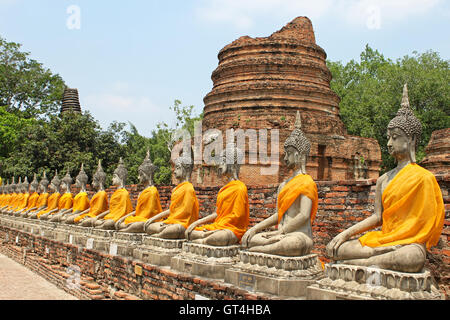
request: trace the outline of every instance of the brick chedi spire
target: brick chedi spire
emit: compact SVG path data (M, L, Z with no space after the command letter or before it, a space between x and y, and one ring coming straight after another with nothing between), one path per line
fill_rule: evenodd
M61 113L72 111L70 112L76 112L81 113L81 109L79 99L78 90L76 89L68 88L66 87L63 94L63 98L62 102Z
M203 131L210 129L220 129L225 137L226 129L268 129L270 142L270 129L278 129L281 147L292 130L298 110L302 118L302 129L311 141L311 151L307 166L307 170L315 180L344 180L353 178L353 170L354 156L363 157L367 170L367 178L377 178L381 160L381 152L377 141L373 139L349 136L339 114L339 96L329 87L332 76L326 64L326 52L317 44L311 21L306 17L298 17L268 37L255 37L243 36L223 48L218 54L219 64L212 74L213 88L204 98L204 108ZM241 176L244 182L250 184L277 184L288 174L282 164L283 148L278 149L281 170L277 176L267 177L258 177L260 164L241 166ZM221 184L212 180L203 179L202 183L209 185ZM267 148L270 153L270 144Z

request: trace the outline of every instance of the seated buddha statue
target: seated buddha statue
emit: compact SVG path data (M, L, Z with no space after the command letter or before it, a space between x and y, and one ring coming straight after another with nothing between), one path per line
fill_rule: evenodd
M15 178L14 176L11 184L9 184L9 193L10 195L7 202L0 210L5 214L14 206L17 200L18 194L18 193L16 190L16 185Z
M249 223L249 204L247 190L246 186L239 178L240 163L244 155L241 150L232 145L222 152L221 162L218 166L218 175L228 178L228 183L221 188L217 196L216 207L216 212L192 223L185 233L186 239L196 243L217 246L228 246L238 244L247 230ZM227 153L230 154L230 161L227 161Z
M189 181L192 172L193 166L192 156L180 156L174 162L174 172L175 178L181 181L172 191L169 209L162 212L145 221L144 230L147 234L164 239L185 239L185 231L192 223L198 219L199 211L199 203L193 185Z
M49 195L46 208L36 213L38 219L45 220L47 220L49 215L53 213L58 210L58 202L61 196L60 192L59 191L61 183L60 179L59 179L57 171L56 171L54 176L52 180L50 182L48 189L50 190L51 194Z
M417 273L422 271L426 260L426 250L438 243L443 227L445 213L441 190L433 174L416 164L415 153L422 130L421 122L414 116L409 104L407 86L404 85L401 107L396 115L389 123L387 129L387 145L390 155L395 158L397 166L380 177L376 184L374 210L373 215L340 233L330 241L326 248L327 254L335 261L345 264L376 267L393 271ZM367 231L369 231L358 238L351 238ZM370 231L380 226L381 230Z
M28 201L26 207L20 210L16 211L15 216L19 216L24 215L30 210L36 206L39 195L37 191L39 183L38 182L35 174L34 173L34 177L32 181L29 185L29 193L31 193L28 199Z
M97 191L90 201L89 208L73 216L69 217L65 220L65 223L70 224L79 224L86 227L92 227L93 218L95 218L99 215L106 212L108 209L108 197L106 191L104 190L104 186L106 175L102 168L100 159L99 161L97 170L93 176L93 180L92 185Z
M43 176L39 184L38 190L40 195L37 201L36 206L28 210L27 214L26 212L27 217L33 219L37 219L37 213L42 210L46 208L49 196L49 192L48 194L47 190L49 183L49 182L46 176L46 171L44 171Z
M153 184L153 175L157 167L151 162L149 151L147 151L146 157L138 169L138 175L140 184L144 186L143 191L139 194L135 210L118 220L115 226L120 232L135 233L144 233L144 223L150 218L161 212L162 212L158 190Z
M20 176L17 184L15 184L15 194L14 198L9 206L4 210L4 214L12 215L19 206L24 196L24 194L22 188L22 180Z
M125 185L128 174L128 172L121 157L118 166L113 173L112 182L117 188L111 197L109 204L109 209L103 213L93 218L91 222L86 222L86 224L89 223L96 228L107 230L115 230L115 224L118 220L132 211L133 209L128 191L126 190Z
M67 219L73 218L85 210L89 208L89 200L86 189L86 185L88 180L88 177L84 170L84 164L82 164L79 173L75 179L75 183L76 187L80 190L77 194L73 199L72 203L72 207L65 210L58 214L56 214L49 220L52 222L63 222Z
M49 222L55 222L59 221L59 217L72 210L73 204L73 196L71 192L71 187L73 179L70 175L69 169L66 174L61 181L60 191L63 192L58 201L57 208L53 209L46 218Z
M20 184L20 193L22 196L17 203L17 206L8 214L12 215L16 215L16 213L21 211L25 208L27 207L30 196L29 189L29 184L28 179L26 176L24 180L25 181Z
M7 182L4 186L3 184L3 189L4 195L3 193L2 199L0 205L0 213L3 213L3 210L9 206L10 200L12 195L12 191L11 185L9 182L9 180L7 180Z
M310 142L301 129L301 122L300 113L297 112L295 128L286 140L284 144L284 161L287 167L292 170L293 174L279 185L277 192L277 212L268 218L260 222L248 230L244 235L242 239L242 247L246 248L250 251L276 255L293 257L306 255L310 253L313 245L312 234L312 224L316 215L318 206L318 195L317 186L311 177L306 172L306 163L310 148ZM278 226L276 230L263 231L273 226Z

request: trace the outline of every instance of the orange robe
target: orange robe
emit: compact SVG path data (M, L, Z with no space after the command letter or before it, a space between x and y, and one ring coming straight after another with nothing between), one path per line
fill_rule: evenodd
M26 211L36 206L39 196L40 195L36 192L34 192L34 193L30 195L27 205L24 211Z
M12 194L6 194L6 195L3 201L2 206L3 208L3 206L7 206L9 203L12 196Z
M55 213L59 211L64 210L71 209L73 206L73 197L72 193L68 192L65 192L60 198L58 202L58 211L55 212Z
M199 211L199 203L195 193L195 191L193 186L190 182L186 181L176 186L172 192L171 198L171 202L169 207L170 213L167 219L161 221L166 224L179 224L186 228L193 222L198 219Z
M242 237L247 230L249 223L249 205L247 189L246 185L242 182L238 180L230 182L221 189L217 195L216 208L217 217L213 223L197 227L195 230L220 230L227 229L232 231L240 241Z
M14 192L15 193L12 193L10 198L9 199L8 203L5 205L7 205L9 206L5 209L7 210L11 210L15 205L17 201L17 197L18 199L19 194L18 194Z
M111 220L117 221L125 215L133 211L130 197L128 192L124 187L115 191L112 196L110 200L109 212L104 218L104 220L113 219Z
M35 207L38 209L34 210L30 212L35 212L36 210L47 205L47 202L49 197L49 193L43 193L41 194L40 194Z
M19 203L18 201L18 206L13 210L17 212L27 207L28 202L30 197L30 194L28 193L24 193L20 201Z
M299 174L289 181L282 189L279 193L277 201L278 203L278 222L279 224L285 213L300 195L304 195L308 197L312 202L312 206L310 215L312 224L315 218L317 212L318 206L318 191L317 186L313 179L309 175L305 174Z
M88 217L94 218L98 215L108 210L108 200L107 193L104 191L99 191L94 195L90 201L89 206L89 212L79 216L74 219L74 222L77 223L83 219L83 218Z
M134 216L130 216L125 219L124 222L126 224L137 222L145 222L150 218L163 211L160 202L159 192L155 186L151 186L142 191L138 198Z
M58 202L61 196L59 192L54 192L56 193L52 193L48 198L47 204L47 208L41 211L37 214L38 218L40 218L40 216L49 212L53 210L58 208Z
M399 245L404 245L413 243L426 244L427 250L438 243L443 227L445 212L442 194L439 186L433 174L427 170L416 164L409 164L402 169L397 174L389 183L382 195L383 212L382 215L383 221L381 231L370 231L358 239L363 246L375 247Z
M75 197L73 200L73 208L72 212L80 211L80 212L84 211L88 209L90 205L88 196L86 192L79 192Z

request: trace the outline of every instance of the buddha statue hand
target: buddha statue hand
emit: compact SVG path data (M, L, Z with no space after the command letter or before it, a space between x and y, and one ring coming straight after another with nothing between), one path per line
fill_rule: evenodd
M249 244L249 243L252 238L257 232L256 228L250 228L243 236L241 240L241 246L244 248L248 248Z
M326 251L327 255L331 258L333 258L337 256L337 252L340 246L350 238L349 234L345 231L343 232L342 232L336 236L330 241L326 247Z

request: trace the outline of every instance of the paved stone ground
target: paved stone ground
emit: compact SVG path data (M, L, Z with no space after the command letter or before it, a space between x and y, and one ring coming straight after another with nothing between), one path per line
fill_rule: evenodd
M19 264L13 260L1 254L0 255L0 300L78 300L77 298L67 293L25 267Z

